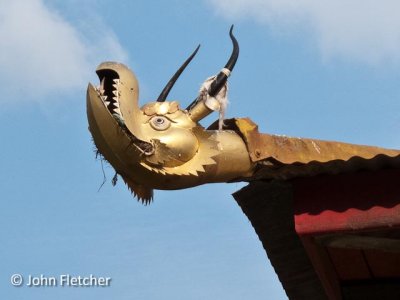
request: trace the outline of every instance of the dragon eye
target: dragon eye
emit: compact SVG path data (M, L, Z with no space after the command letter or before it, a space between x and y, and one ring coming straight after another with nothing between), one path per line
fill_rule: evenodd
M150 124L154 129L159 130L165 130L169 128L171 123L167 118L160 116L155 116L150 120Z

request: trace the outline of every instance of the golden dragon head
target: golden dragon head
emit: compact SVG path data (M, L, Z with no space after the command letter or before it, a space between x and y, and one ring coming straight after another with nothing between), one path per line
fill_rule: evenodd
M87 92L87 112L90 131L97 149L123 179L137 197L145 203L149 203L153 196L153 189L178 189L190 187L209 182L224 182L248 175L253 167L243 141L235 132L228 130L207 130L199 124L199 121L219 107L219 103L212 100L224 87L238 57L239 48L231 27L230 34L233 45L233 51L225 67L209 84L206 92L210 96L208 101L202 101L201 95L184 110L177 101L166 101L169 92L180 75L198 51L199 46L173 76L155 102L150 102L139 108L139 87L136 77L132 71L123 64L111 62L102 63L96 71L101 83L98 87L89 84Z
M230 59L218 75L207 79L201 90L199 97L183 110L177 101L166 101L169 92L180 75L198 51L199 46L178 70L165 87L156 101L140 107L138 102L139 92L138 82L133 72L122 64L111 62L102 63L96 71L100 80L98 88L89 83L87 94L87 112L90 131L98 151L113 167L142 203L149 203L153 197L153 189L173 190L187 188L206 183L235 181L240 180L285 180L297 177L310 176L374 168L378 166L399 165L400 151L367 146L362 146L343 143L264 134L259 133L256 125L248 119L232 119L222 131L221 122L218 130L212 126L206 129L198 122L215 110L220 110L221 100L226 92L226 81L238 58L239 46L230 29L230 36L234 46Z

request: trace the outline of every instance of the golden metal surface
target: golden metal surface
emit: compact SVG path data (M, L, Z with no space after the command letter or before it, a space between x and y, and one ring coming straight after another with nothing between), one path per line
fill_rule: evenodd
M101 82L98 88L89 83L87 94L87 112L90 131L97 149L123 179L136 196L147 204L153 197L153 189L163 189L167 190L187 188L206 183L261 179L288 179L301 176L309 176L326 172L335 173L381 167L386 165L400 167L400 151L342 143L280 136L258 133L257 125L248 119L235 119L226 121L229 129L225 130L204 129L198 122L208 111L201 105L190 112L180 109L178 101L166 102L151 102L140 108L138 103L139 89L136 78L132 71L122 64L108 62L100 65L97 70Z
M201 120L214 111L210 109L209 109L204 102L198 102L189 112L189 117L195 122L197 122Z
M385 149L383 148L330 141L324 141L315 139L299 138L276 135L262 134L258 133L258 126L249 119L235 119L228 123L239 132L245 141L252 161L258 165L257 170L253 175L253 179L281 179L285 180L297 177L305 177L321 174L335 174L349 172L354 172L360 170L375 170L385 168L400 168L400 150Z
M178 189L190 187L209 182L225 182L252 175L252 169L254 165L250 160L245 144L238 134L233 131L206 130L198 123L191 119L188 112L180 109L177 102L160 102L148 103L139 110L138 97L139 91L135 75L123 64L103 63L97 70L102 84L97 88L89 83L87 95L87 111L90 131L93 137L94 142L98 150L124 180L135 194L146 203L152 198L152 189ZM114 95L113 100L108 98Z
M317 139L297 138L277 135L261 134L258 131L258 126L249 119L235 119L236 125L242 134L249 148L249 152L251 159L255 162L268 159L284 164L292 164L296 163L305 164L315 161L323 163L334 160L342 160L346 161L353 157L357 156L366 159L371 159L378 155L386 155L392 157L400 155L400 151L369 146L357 145L347 143L316 140Z

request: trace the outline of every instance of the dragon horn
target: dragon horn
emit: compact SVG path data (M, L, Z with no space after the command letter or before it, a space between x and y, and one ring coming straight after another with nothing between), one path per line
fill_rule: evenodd
M160 94L157 100L157 102L164 102L166 99L170 91L181 74L197 53L200 47L200 43L195 50L190 56L182 65L176 72L169 81L164 88Z
M217 95L225 84L229 76L235 65L238 58L239 52L239 45L236 39L233 34L233 24L230 29L229 33L233 46L232 54L229 59L225 66L219 73L211 84L208 93L211 97ZM189 111L191 119L196 122L202 119L211 113L213 110L205 105L205 103L196 98L186 109Z

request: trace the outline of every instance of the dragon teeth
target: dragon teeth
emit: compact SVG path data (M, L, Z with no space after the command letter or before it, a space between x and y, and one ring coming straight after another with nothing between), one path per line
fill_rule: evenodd
M118 79L113 79L113 81L114 83L119 84L120 82L120 80Z
M118 84L114 84L112 85L116 90L118 88Z
M112 92L114 95L118 97L118 91L117 90L113 90Z
M117 97L113 97L113 100L115 100L114 104L113 102L114 106L115 106L119 108L119 103L116 98Z
M114 108L113 111L119 115L121 115L121 112L119 108Z
M104 101L104 104L108 107L110 105L110 101Z
M103 95L105 91L106 90L102 89L103 88L99 85L100 86L96 86L95 88L99 95Z

